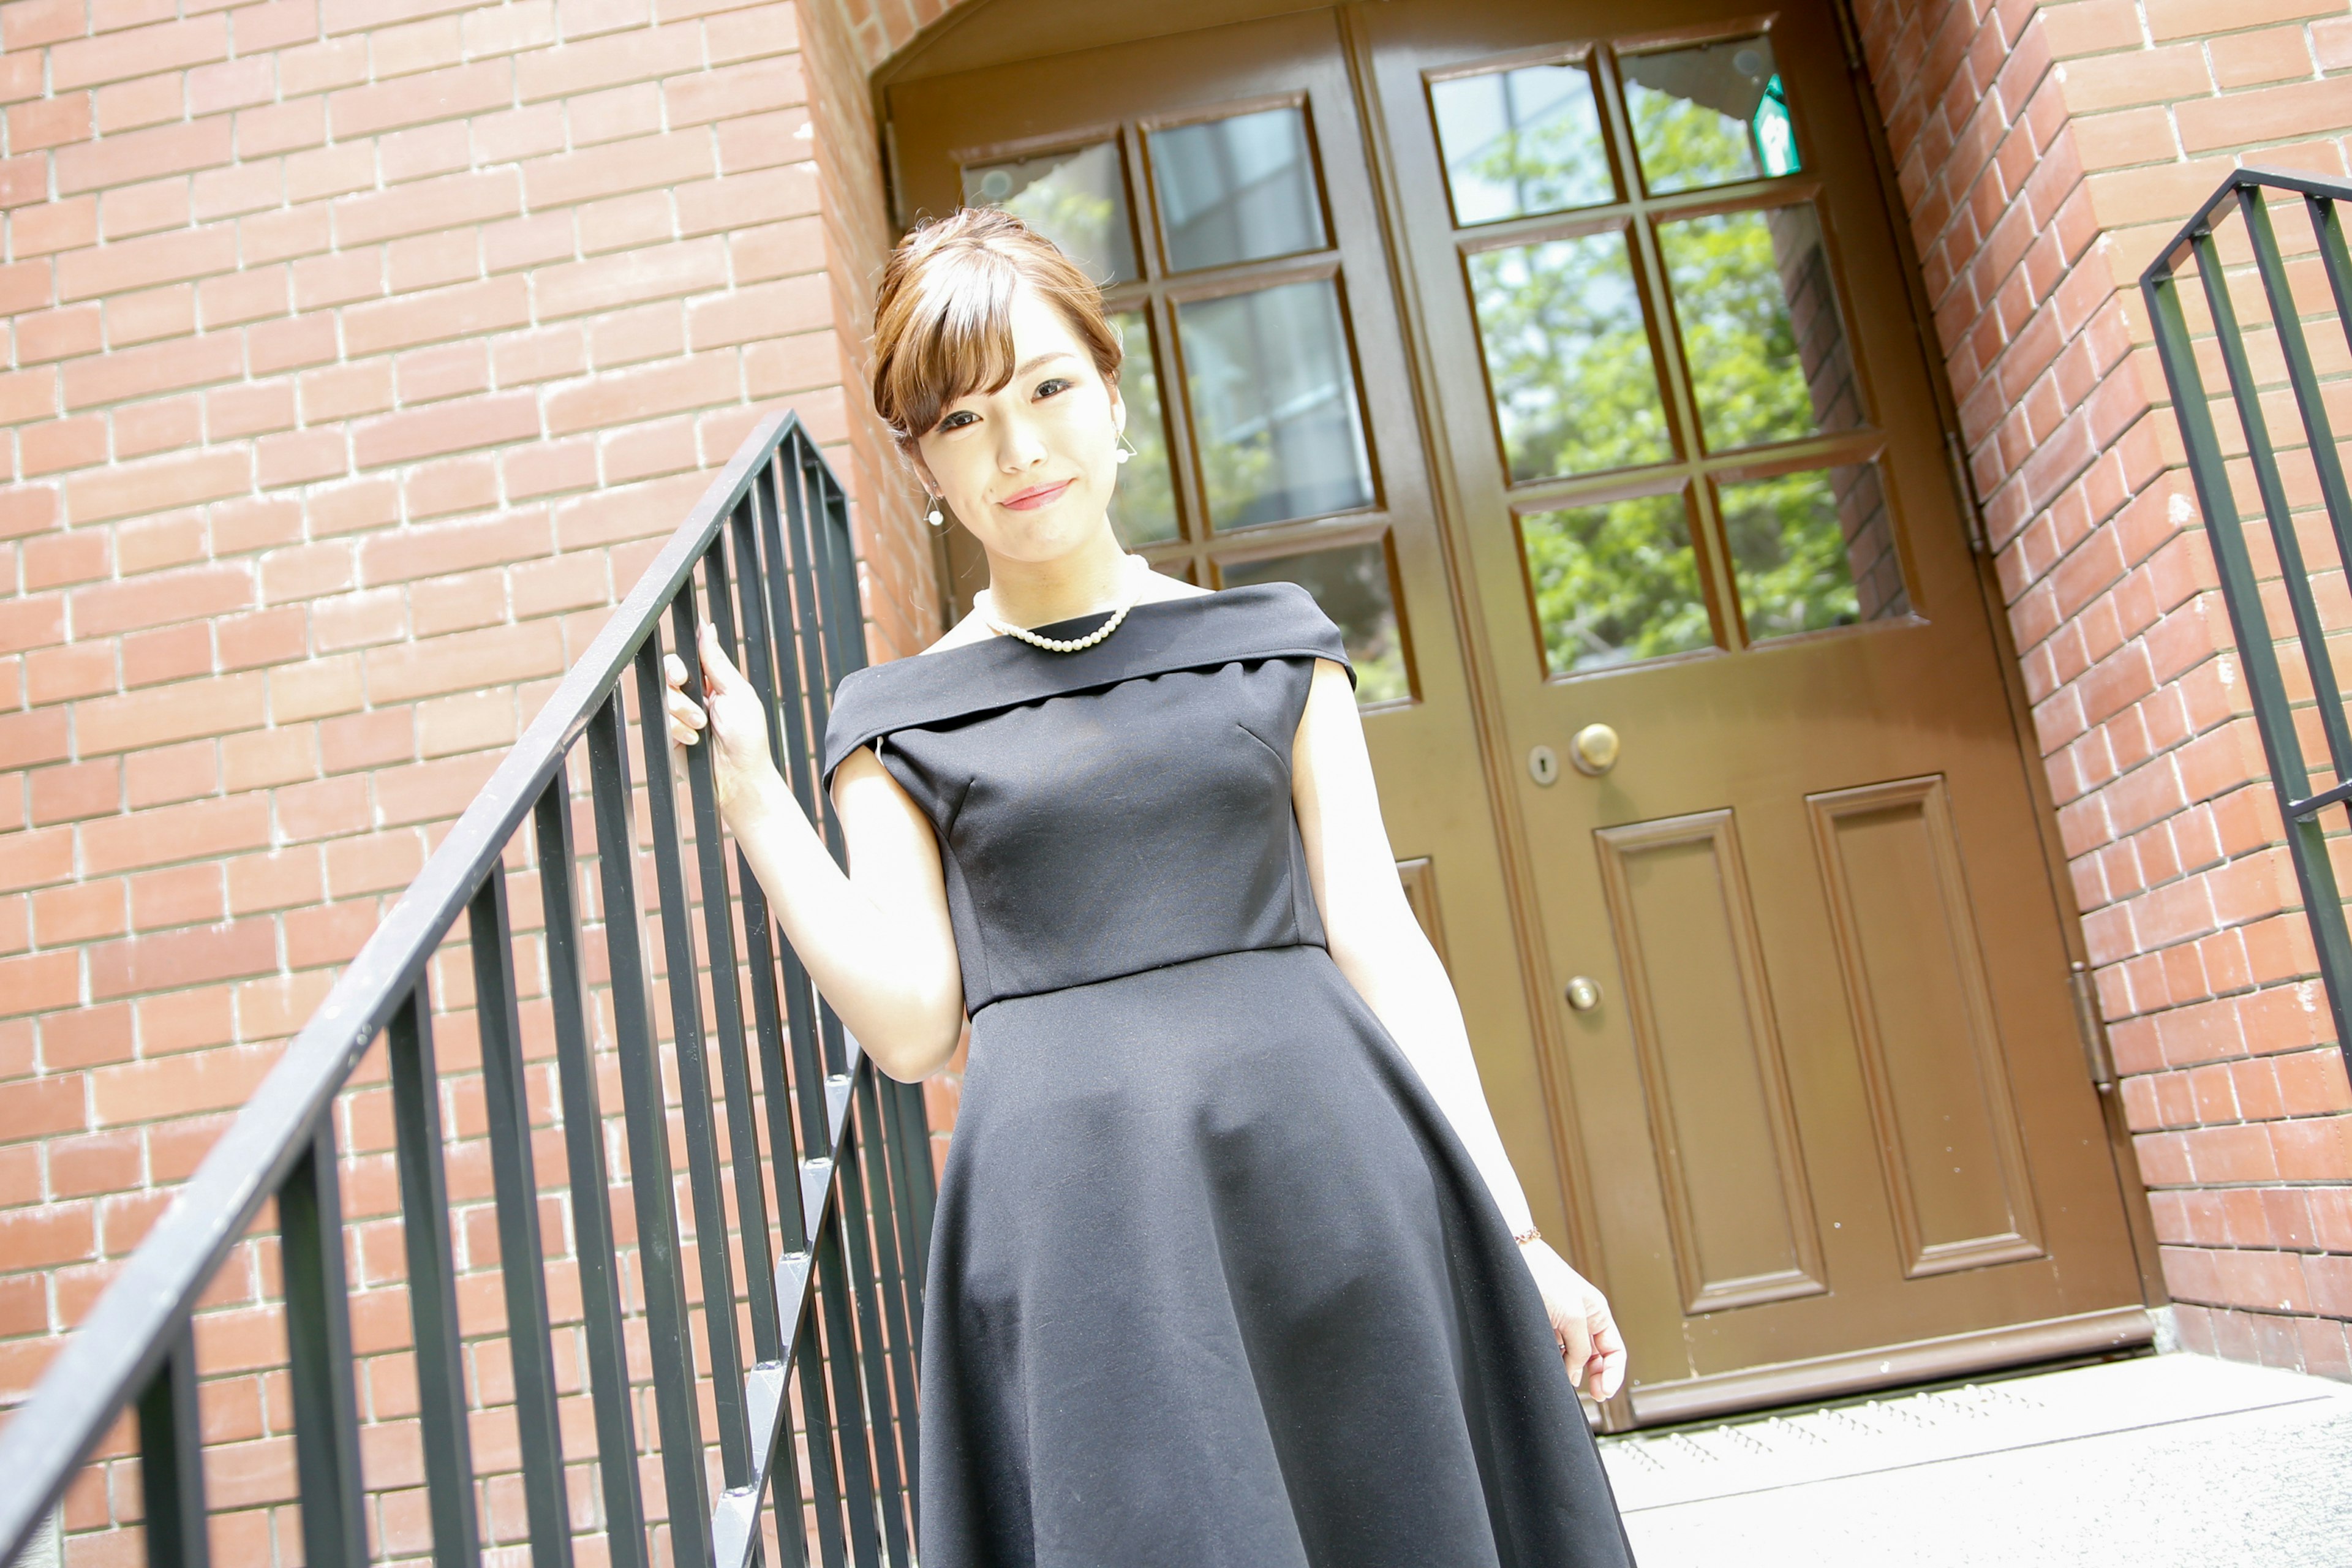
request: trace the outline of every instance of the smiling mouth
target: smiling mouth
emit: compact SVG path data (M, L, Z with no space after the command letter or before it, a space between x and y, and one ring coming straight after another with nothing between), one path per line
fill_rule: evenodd
M1013 510L1036 510L1057 500L1075 480L1066 480L1053 485L1036 487L1006 499L998 504Z

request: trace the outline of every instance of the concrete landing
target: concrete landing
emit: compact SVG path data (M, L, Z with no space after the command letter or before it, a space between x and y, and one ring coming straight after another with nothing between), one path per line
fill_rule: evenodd
M1601 1447L1642 1568L1756 1568L1782 1563L1811 1568L2104 1565L2145 1568L2352 1568L2352 1385L2184 1353L2131 1360L1681 1430L1604 1439Z

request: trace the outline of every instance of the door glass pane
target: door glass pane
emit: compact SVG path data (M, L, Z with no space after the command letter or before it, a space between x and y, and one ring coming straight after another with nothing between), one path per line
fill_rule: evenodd
M1862 422L1858 394L1816 216L1809 205L1662 222L1658 230L1706 445L1717 452L1851 427Z
M1650 191L1661 194L1795 173L1801 166L1784 91L1769 39L1761 35L1693 47L1622 57L1620 66L1643 177Z
M1302 112L1297 108L1282 108L1151 132L1150 150L1169 266L1180 272L1324 248L1326 238L1317 181Z
M1677 492L1519 517L1518 528L1548 668L1554 676L1587 671L1712 647L1715 640L1696 562L1684 496Z
M1392 597L1387 553L1382 541L1220 565L1220 579L1227 586L1275 581L1293 582L1307 587L1339 630L1356 677L1359 705L1406 700L1412 695L1409 669Z
M1616 195L1590 73L1582 65L1547 65L1436 81L1429 89L1457 225L1468 225L1612 201Z
M1721 485L1718 495L1748 637L1753 641L1907 615L1911 609L1894 543L1892 521L1877 465L1863 464Z
M1471 287L1494 404L1511 479L1518 481L1618 468L1664 459L1673 455L1641 301L1634 284L1625 235L1612 232L1477 252L1468 258Z
M997 207L1019 216L1058 246L1091 277L1107 285L1136 278L1131 226L1118 142L1106 141L1077 150L1058 152L1020 161L964 168L963 184L966 203Z
M1152 342L1145 315L1139 310L1111 312L1109 318L1121 341L1124 352L1118 387L1127 409L1126 437L1135 454L1120 468L1108 514L1116 535L1126 548L1175 539L1179 531L1168 459L1166 431Z
M1333 280L1316 279L1179 305L1178 317L1189 399L1212 525L1221 530L1241 529L1357 509L1371 503L1373 491L1352 361Z

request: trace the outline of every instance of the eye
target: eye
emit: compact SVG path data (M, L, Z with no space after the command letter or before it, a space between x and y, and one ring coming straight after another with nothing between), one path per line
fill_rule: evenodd
M941 432L951 431L977 422L977 416L969 410L958 410L943 417L937 427Z
M1076 384L1073 379L1066 377L1051 377L1039 384L1034 395L1039 400L1050 397L1068 389Z

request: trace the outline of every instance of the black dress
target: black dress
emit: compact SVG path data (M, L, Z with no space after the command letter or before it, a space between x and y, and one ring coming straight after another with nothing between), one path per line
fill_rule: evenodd
M1275 583L1139 605L1104 643L1065 656L1002 637L854 672L840 684L825 742L825 773L869 742L937 828L972 1032L961 1104L939 1197L920 1364L919 1550L923 1568L1582 1568L1631 1562L1612 1494L1534 1285L1480 1173L1410 1063L1327 952L1293 811L1289 760L1317 657L1345 662L1339 634L1303 589ZM1100 623L1092 617L1045 631L1074 637Z

